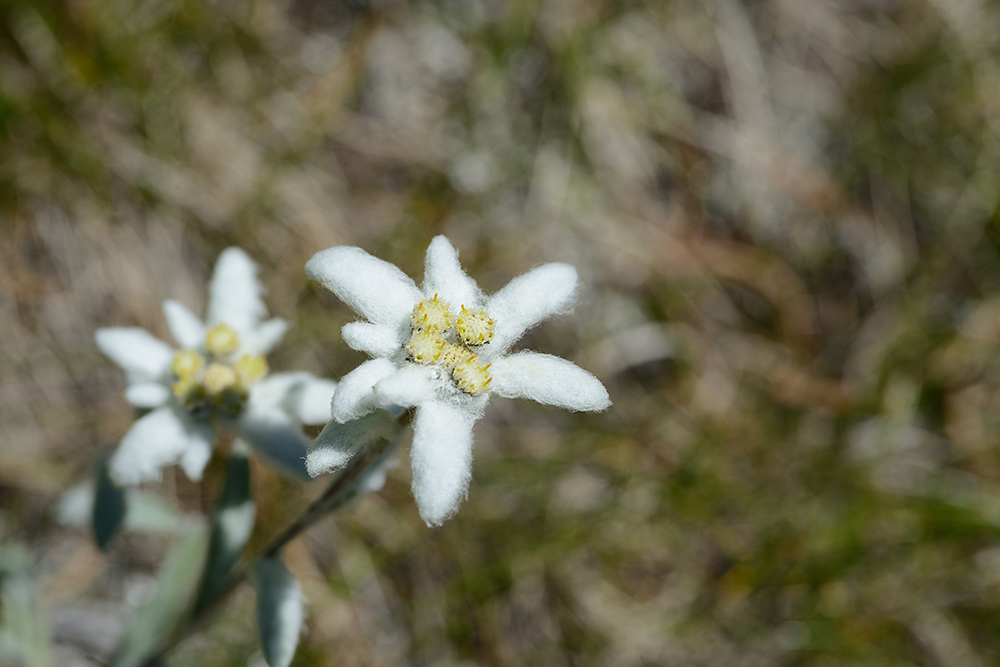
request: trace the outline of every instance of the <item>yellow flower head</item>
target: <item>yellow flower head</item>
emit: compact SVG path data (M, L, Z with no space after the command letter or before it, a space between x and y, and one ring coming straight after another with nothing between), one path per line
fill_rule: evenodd
M411 319L412 328L417 331L424 331L434 333L443 333L452 327L453 316L446 303L438 299L436 293L434 298L422 300L414 307Z
M483 309L470 310L463 305L461 309L461 314L456 321L456 330L463 343L470 346L476 346L486 344L494 338L495 324Z
M206 333L206 348L210 354L216 357L223 357L230 354L239 348L239 337L235 330L234 330L222 322L210 328Z

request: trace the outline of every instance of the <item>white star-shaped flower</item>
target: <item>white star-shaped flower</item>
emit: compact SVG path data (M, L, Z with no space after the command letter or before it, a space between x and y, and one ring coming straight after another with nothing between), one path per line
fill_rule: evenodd
M396 267L355 247L334 247L315 254L306 265L307 274L333 292L367 321L345 324L341 334L348 346L374 357L341 379L332 403L332 422L317 439L306 463L310 473L316 475L344 465L351 456L351 447L366 427L348 428L334 425L352 423L378 408L416 407L412 448L413 492L422 518L430 525L438 525L454 513L467 493L472 463L472 430L491 396L520 397L577 411L599 411L611 406L607 391L596 377L565 359L529 351L509 353L510 347L529 329L549 316L570 309L577 284L577 272L570 264L548 263L518 277L494 295L486 297L459 264L457 253L445 236L437 236L427 249L423 287L418 286Z
M270 374L264 356L280 341L288 326L282 318L267 319L255 265L242 249L230 248L220 253L210 285L208 316L205 324L184 305L168 299L162 308L179 351L140 328L107 328L96 331L96 343L103 353L127 372L128 385L124 396L134 407L152 410L137 420L125 435L110 462L110 475L122 486L160 479L162 467L179 463L190 479L199 480L211 455L217 425L249 444L263 460L288 475L308 479L303 460L310 440L302 433L302 424L323 424L329 419L329 405L337 383L302 372Z

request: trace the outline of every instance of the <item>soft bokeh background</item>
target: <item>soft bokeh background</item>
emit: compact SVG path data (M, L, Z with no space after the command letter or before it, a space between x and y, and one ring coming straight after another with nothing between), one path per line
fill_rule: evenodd
M987 665L1000 663L1000 172L1000 6L976 0L425 0L214 0L9 0L0 4L0 518L3 624L36 614L35 628L54 637L59 665L99 665L109 654L131 609L147 597L170 535L148 530L120 535L107 557L95 550L85 529L60 524L59 498L90 475L98 455L111 451L132 420L121 372L97 352L92 333L100 326L141 326L167 338L159 303L171 296L200 311L211 266L222 248L239 244L261 264L270 310L294 323L270 365L339 377L364 358L341 344L338 328L354 314L302 274L306 258L331 244L358 245L420 278L423 250L436 233L449 236L469 271L489 291L546 260L574 263L585 287L575 315L546 322L523 345L569 358L603 378L616 404L602 415L576 415L531 403L496 399L477 429L473 486L459 514L440 529L427 529L416 515L405 456L383 490L314 529L285 554L309 598L309 613L297 665ZM259 664L250 591L244 588L215 623L167 656L176 665ZM259 545L323 487L297 488L256 467ZM184 513L211 509L222 468L217 460L203 489L173 470L153 492Z

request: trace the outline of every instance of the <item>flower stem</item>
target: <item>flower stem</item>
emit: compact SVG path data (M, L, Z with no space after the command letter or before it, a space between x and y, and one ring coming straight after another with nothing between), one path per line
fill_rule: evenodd
M381 460L393 453L403 436L401 435L392 441L381 439L367 446L363 452L355 456L332 481L325 491L308 506L302 515L275 537L254 557L245 559L233 568L225 583L212 598L188 618L187 622L178 627L146 664L152 665L169 650L211 620L229 597L247 578L250 563L259 558L277 557L281 549L326 515L347 503L362 491L359 483L364 475L377 465Z

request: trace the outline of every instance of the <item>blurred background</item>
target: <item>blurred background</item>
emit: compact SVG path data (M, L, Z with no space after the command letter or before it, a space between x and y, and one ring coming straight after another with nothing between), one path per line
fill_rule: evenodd
M306 280L302 265L315 251L334 245L358 245L420 279L425 247L436 233L449 236L468 271L490 293L537 264L562 260L578 267L584 287L575 315L547 321L521 345L571 359L603 379L615 403L605 414L577 415L533 403L495 399L476 430L474 481L460 513L438 530L423 526L411 497L405 449L385 488L316 527L285 553L308 598L308 617L296 665L987 665L1000 663L1000 65L1000 6L978 0L351 0L6 0L0 14L0 645L18 631L54 639L53 660L64 667L105 664L132 609L147 598L178 515L212 509L223 465L214 461L203 488L173 469L147 493L161 513L118 538L106 556L96 550L68 490L87 480L99 455L112 451L133 420L121 371L98 353L92 335L101 326L141 326L168 340L160 302L174 297L201 313L211 268L223 247L240 245L261 265L269 309L294 325L270 366L339 378L365 358L341 343L338 329L355 315L332 295ZM255 635L252 592L244 586L216 621L167 656L176 665L262 664ZM257 467L258 546L305 506L325 483L296 487Z

